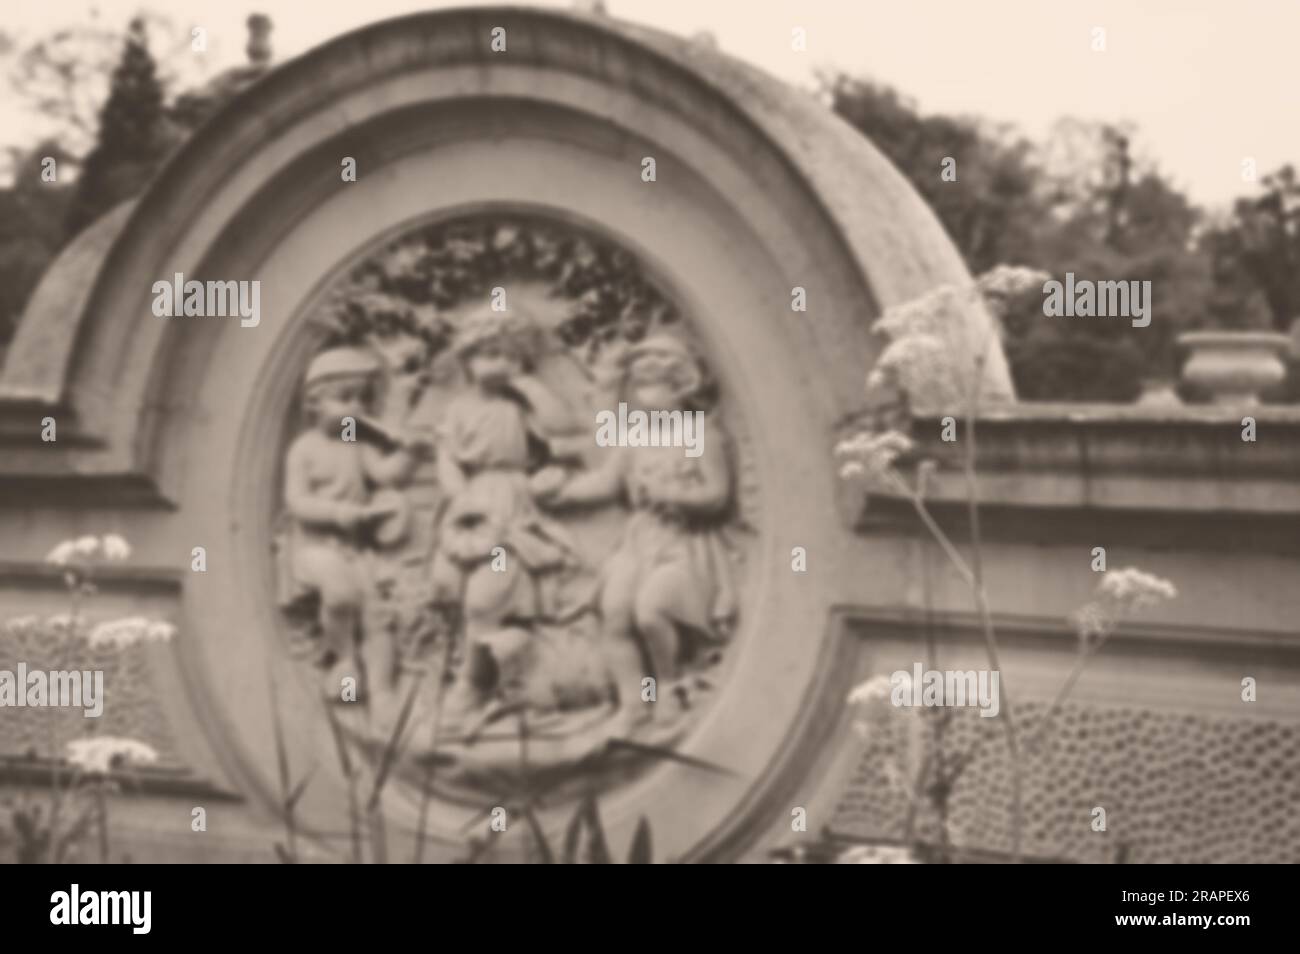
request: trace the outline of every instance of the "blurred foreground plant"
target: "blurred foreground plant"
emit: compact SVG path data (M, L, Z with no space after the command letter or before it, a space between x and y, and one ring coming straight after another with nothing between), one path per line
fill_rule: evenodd
M983 398L991 395L985 372L1001 316L1021 297L1037 293L1049 275L1027 268L997 266L963 290L945 285L919 298L886 310L873 329L889 339L865 383L869 406L894 410L835 446L841 476L899 496L908 501L955 571L969 587L979 618L990 671L1001 672L998 643L985 584L976 463L978 452L976 423ZM937 467L933 460L918 461L915 487L896 469L899 459L913 453L916 444L904 433L903 410L963 414L965 422L962 463L970 538L968 560L935 520L925 501L927 479ZM908 807L905 839L912 842L918 806L928 803L940 822L940 859L948 861L947 803L957 781L976 753L972 750L955 756L945 751L944 740L954 710L921 707L909 727L906 765L887 767L887 778L904 792ZM1126 614L1177 595L1172 584L1130 567L1103 577L1097 597L1073 616L1080 639L1077 661L1032 740L1037 743L1089 660ZM1001 711L1012 776L1011 860L1020 861L1024 830L1022 741L1003 677L1001 684ZM855 688L848 703L871 710L890 697L888 677L880 676ZM987 307L992 319L980 337L978 306ZM924 587L927 608L931 602L928 577ZM931 641L929 651L932 665L936 649ZM929 728L930 746L921 742Z
M76 859L80 842L95 827L100 862L107 863L110 853L109 796L121 792L120 774L127 767L155 763L159 755L150 745L133 739L95 734L93 721L86 737L65 742L60 758L54 715L50 712L48 742L50 770L48 801L37 795L26 794L0 801L9 811L9 833L0 833L0 842L12 843L19 863L58 863ZM30 615L9 620L5 626L11 636L37 635L48 646L57 671L67 670L77 659L80 650L108 648L119 652L141 643L168 641L176 635L172 624L139 616L90 623L83 613L83 604L95 595L94 571L108 563L126 561L132 551L127 541L117 534L100 537L87 535L61 542L46 556L46 562L60 568L70 601L69 611L43 620Z

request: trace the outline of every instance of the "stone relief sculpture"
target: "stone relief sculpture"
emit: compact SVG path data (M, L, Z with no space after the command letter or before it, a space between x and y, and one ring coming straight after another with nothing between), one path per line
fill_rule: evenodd
M678 681L689 635L719 644L728 633L736 610L728 560L718 531L731 500L732 476L720 428L707 428L714 449L695 458L685 457L677 447L622 447L614 449L599 468L569 476L557 468L545 468L533 477L533 488L550 506L624 500L631 511L623 539L602 570L598 605L603 647L618 693L628 693L649 672L664 690L687 691ZM675 338L659 333L631 347L624 356L625 384L619 397L641 410L677 408L692 411L704 388L703 370L698 360ZM649 719L653 707L622 706L623 714Z
M530 374L536 351L536 328L517 313L494 312L487 306L467 316L452 345L463 364L470 386L447 406L439 429L438 478L448 500L440 525L432 572L434 602L459 607L464 630L465 657L450 707L453 713L482 702L493 687L489 667L501 668L529 638L528 626L554 617L554 571L579 564L575 545L563 529L543 516L534 503L529 482L530 440L544 443L544 452L555 453L547 441L575 424L549 389Z
M404 498L395 492L373 489L398 486L409 477L416 459L404 446L387 453L373 443L342 440L346 420L367 422L368 397L382 367L377 357L358 347L342 347L322 351L311 363L304 377L304 416L309 427L293 441L286 456L284 502L293 523L281 577L283 602L291 604L303 597L313 597L318 607L318 665L331 671L352 672L355 636L364 602L368 576L363 547L391 537L391 533L375 536L381 522L398 520L404 512ZM383 645L376 639L369 648Z
M416 231L359 265L331 292L320 321L325 335L303 378L299 430L285 456L279 583L292 651L312 664L325 694L338 701L340 681L352 674L362 685L360 704L336 706L340 719L360 738L379 745L406 705L414 725L438 723L440 736L417 743L415 758L438 756L462 784L517 762L522 731L533 766L568 766L614 737L672 746L689 728L725 671L747 539L737 493L737 451L721 421L727 415L689 328L628 253L579 231L540 220L478 216ZM620 404L644 410L700 411L707 436L702 454L688 458L681 447L598 447L595 437L596 412ZM356 421L355 441L341 438L340 420ZM494 288L508 296L502 309L489 297Z

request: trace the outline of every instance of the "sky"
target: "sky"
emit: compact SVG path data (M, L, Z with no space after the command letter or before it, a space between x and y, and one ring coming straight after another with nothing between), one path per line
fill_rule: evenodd
M914 100L924 112L968 114L1016 125L1033 138L1046 138L1055 119L1065 116L1136 124L1136 149L1203 205L1221 206L1254 188L1242 179L1242 160L1252 157L1261 173L1300 159L1300 0L605 0L610 15L685 35L709 31L723 50L798 85L812 87L817 71L838 71L886 82ZM407 0L0 0L0 29L22 44L61 27L94 21L117 28L142 7L168 14L180 27L203 26L210 44L192 74L207 76L243 61L247 14L263 11L275 22L272 40L277 61L299 54L337 34L380 19L435 7L491 5L486 3ZM0 146L31 143L35 127L6 89L0 101ZM791 50L794 28L806 30L807 51ZM574 3L558 0L527 5L566 8ZM1094 50L1098 27L1104 31L1104 50Z

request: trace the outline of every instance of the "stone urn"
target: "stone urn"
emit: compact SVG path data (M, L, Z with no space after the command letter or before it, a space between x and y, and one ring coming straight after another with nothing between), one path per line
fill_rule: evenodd
M1215 405L1256 405L1263 390L1282 382L1286 374L1284 359L1291 346L1290 336L1281 333L1246 331L1195 331L1181 334L1177 340L1179 345L1190 350L1190 355L1182 371L1183 380L1207 392Z

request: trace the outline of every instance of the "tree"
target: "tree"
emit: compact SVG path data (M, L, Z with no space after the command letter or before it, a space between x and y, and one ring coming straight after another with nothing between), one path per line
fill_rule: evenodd
M101 111L96 144L87 157L65 223L65 232L70 238L116 204L142 190L168 150L169 139L164 121L164 94L148 44L144 21L136 18L130 25L120 61L113 73L108 97Z
M0 31L0 67L16 104L43 137L59 142L66 160L60 162L60 179L72 180L96 142L99 120L127 35L118 29L105 27L93 8L86 23L57 30L21 46L10 36ZM191 32L163 14L147 10L138 16L149 32L151 50L158 50L160 36L163 55L158 58L158 77L164 89L177 89L198 84L206 77L211 61L207 55L197 55L191 44ZM26 153L21 148L12 154L6 172Z
M1004 317L1004 345L1019 395L1024 399L1129 401L1139 394L1143 377L1175 375L1179 356L1175 337L1185 329L1214 325L1224 313L1248 314L1249 281L1229 287L1217 282L1211 250L1198 240L1203 230L1203 214L1152 164L1132 154L1133 132L1127 125L1066 119L1057 123L1048 141L1035 146L1007 129L966 119L923 115L887 87L840 76L822 79L833 108L887 155L933 209L975 275L998 264L1025 265L1060 277L1071 271L1080 279L1152 282L1152 322L1145 329L1134 329L1130 322L1112 319L1047 319L1033 296L1018 302ZM956 159L956 182L940 177L943 157ZM1272 224L1264 231L1276 237L1279 229Z
M96 137L96 117L103 103L106 82L120 53L122 36L114 31L94 24L61 29L36 41L15 54L6 77L10 89L34 119L38 119L52 138L57 139L71 159L79 161L92 147Z
M62 223L71 191L70 186L44 180L41 176L44 156L54 158L60 165L69 158L56 142L44 142L15 162L13 186L0 190L0 349L10 340L27 301L44 271L62 243Z
M1034 245L1041 207L1036 195L1037 175L1030 163L1032 145L1003 128L984 126L971 119L921 116L914 106L888 87L839 75L820 79L834 111L868 138L892 161L930 205L964 257L971 273L980 274L1000 263L1024 262ZM945 158L956 158L956 182L940 178Z
M1216 279L1221 290L1236 289L1244 285L1257 287L1266 301L1272 326L1285 332L1300 316L1300 181L1293 166L1287 165L1261 179L1262 194L1256 197L1237 199L1230 219L1209 233L1207 240L1213 256ZM1235 316L1224 315L1229 321Z

